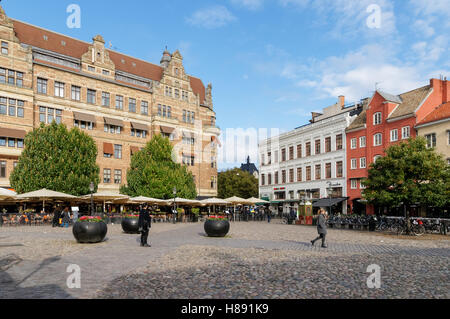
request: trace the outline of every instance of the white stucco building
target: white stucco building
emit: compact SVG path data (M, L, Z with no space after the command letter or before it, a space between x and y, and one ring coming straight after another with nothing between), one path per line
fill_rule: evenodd
M334 205L333 212L346 213L347 209L346 196L347 196L346 169L347 162L346 155L346 139L345 130L362 110L363 105L367 100L357 104L345 106L345 98L341 96L338 103L324 109L322 113L312 113L312 119L309 124L299 127L294 130L272 138L265 140L259 144L260 168L260 197L271 201L273 207L277 209L279 213L289 211L292 206L295 210L301 202L307 200L313 201L317 207L328 207ZM331 202L327 189L332 189Z

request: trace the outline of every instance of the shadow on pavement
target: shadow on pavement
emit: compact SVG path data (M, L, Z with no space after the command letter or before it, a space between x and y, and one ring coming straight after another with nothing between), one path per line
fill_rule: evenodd
M53 257L43 260L35 270L30 273L21 280L15 280L6 272L11 268L21 263L22 259L14 255L8 255L0 260L0 299L48 299L52 298L65 299L72 299L73 297L57 285L39 285L32 287L21 288L20 285L26 281L43 268L51 264L60 260L60 257Z

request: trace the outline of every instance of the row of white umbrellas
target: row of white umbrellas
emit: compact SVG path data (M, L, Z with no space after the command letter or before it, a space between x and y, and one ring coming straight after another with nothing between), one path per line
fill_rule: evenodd
M75 200L79 199L83 200L87 200L91 198L91 196L97 201L103 201L104 205L108 201L116 202L119 201L123 201L127 203L143 203L165 205L169 205L175 202L178 205L197 205L208 206L247 205L265 204L270 202L255 198L244 199L237 197L232 197L227 199L211 198L201 201L180 198L176 198L169 200L164 200L139 196L141 197L129 198L128 196L111 192L102 192L77 198L77 197L67 194L44 189L19 195L12 191L0 188L0 200L42 200L45 206L45 201L52 200Z

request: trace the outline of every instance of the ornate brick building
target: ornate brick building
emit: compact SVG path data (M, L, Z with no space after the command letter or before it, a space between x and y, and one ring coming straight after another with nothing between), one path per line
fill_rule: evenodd
M8 18L0 6L0 39L1 43L0 66L0 187L9 187L9 177L24 147L24 136L42 123L65 123L69 129L76 126L85 131L96 140L98 148L98 162L101 178L100 190L118 191L121 185L126 184L126 174L129 167L132 154L142 148L156 134L167 136L175 146L177 160L187 166L194 176L199 197L217 196L216 141L221 131L215 125L216 117L212 101L212 86L205 87L200 79L188 75L183 66L183 58L178 50L172 54L165 50L159 66L105 48L105 42L99 34L89 43Z

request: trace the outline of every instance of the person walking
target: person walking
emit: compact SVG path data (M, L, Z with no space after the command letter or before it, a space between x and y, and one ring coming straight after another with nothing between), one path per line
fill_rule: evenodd
M321 239L322 239L322 248L327 248L326 241L327 230L326 223L326 219L327 213L324 209L320 209L319 214L317 225L318 232L319 236L315 240L311 241L312 245L314 246L317 241Z
M69 207L65 207L65 208L61 215L62 223L61 222L61 227L66 228L70 227L69 226L70 220L70 216Z
M138 227L139 225L139 230L141 233L141 247L150 247L152 246L147 243L150 227L151 229L151 217L147 206L143 207L142 205L140 208Z
M59 221L61 214L59 207L57 208L56 208L53 215L52 226L54 227L58 227L59 225Z

